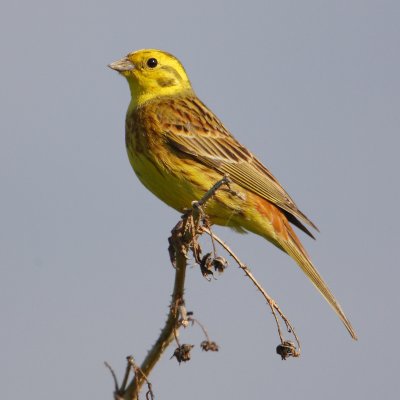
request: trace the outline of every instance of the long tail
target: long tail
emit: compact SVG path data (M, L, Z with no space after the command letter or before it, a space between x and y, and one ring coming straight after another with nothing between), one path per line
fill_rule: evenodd
M283 222L288 233L287 240L278 240L280 245L296 262L334 310L337 314L349 332L353 339L357 340L357 336L350 322L346 316L340 305L333 295L325 282L314 266L298 238L286 218L285 217Z

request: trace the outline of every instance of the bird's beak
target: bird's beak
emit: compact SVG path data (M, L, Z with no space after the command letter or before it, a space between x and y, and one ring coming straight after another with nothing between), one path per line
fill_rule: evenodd
M128 57L125 57L112 63L107 66L114 70L121 73L133 70L135 67L135 65L130 61Z

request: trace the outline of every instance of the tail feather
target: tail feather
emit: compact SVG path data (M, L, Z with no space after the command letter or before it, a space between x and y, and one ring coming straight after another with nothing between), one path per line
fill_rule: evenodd
M287 253L293 258L330 305L339 317L349 332L353 339L357 340L357 336L350 322L346 316L340 305L333 295L325 282L314 266L305 250L288 222L285 223L288 234L288 240L281 241L280 244Z

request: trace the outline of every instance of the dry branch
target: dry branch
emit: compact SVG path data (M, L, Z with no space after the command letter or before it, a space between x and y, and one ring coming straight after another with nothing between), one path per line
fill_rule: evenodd
M106 363L112 374L115 387L114 396L115 400L136 400L144 383L146 383L148 388L145 399L152 399L154 395L148 377L153 368L174 338L178 346L173 354L179 362L190 360L190 351L193 346L179 343L177 333L180 327L186 327L190 323L197 323L205 333L206 339L201 345L202 349L208 351L218 351L218 345L211 341L204 326L197 320L193 318L191 313L186 313L184 298L184 286L188 255L189 251L193 254L194 260L200 267L202 272L205 277L212 273L211 268L221 273L226 267L227 263L225 259L217 256L215 242L225 249L254 284L266 300L270 307L276 322L281 343L277 348L277 352L281 355L282 359L291 356L297 357L300 353L300 342L291 324L276 303L265 291L248 268L222 240L212 232L206 215L201 207L214 196L217 190L225 185L229 188L230 179L225 175L221 180L216 183L201 199L192 203L192 208L186 211L172 231L169 240L169 251L170 259L175 269L175 280L169 312L164 326L157 340L151 349L140 367L134 361L132 356L127 357L127 365L122 384L118 386L117 378L112 368ZM202 258L202 251L197 239L205 232L210 236L213 250ZM298 348L291 342L284 339L280 325L278 315L284 322L289 333L294 335ZM128 385L129 376L132 371L134 375Z

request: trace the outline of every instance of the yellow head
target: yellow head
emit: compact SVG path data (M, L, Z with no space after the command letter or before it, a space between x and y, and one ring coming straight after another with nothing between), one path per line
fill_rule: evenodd
M170 54L159 50L151 49L145 49L130 53L125 57L117 61L110 64L109 67L117 71L127 79L129 84L132 98L131 106L136 107L153 98L163 96L180 94L180 93L192 91L190 82L182 65L177 58Z

